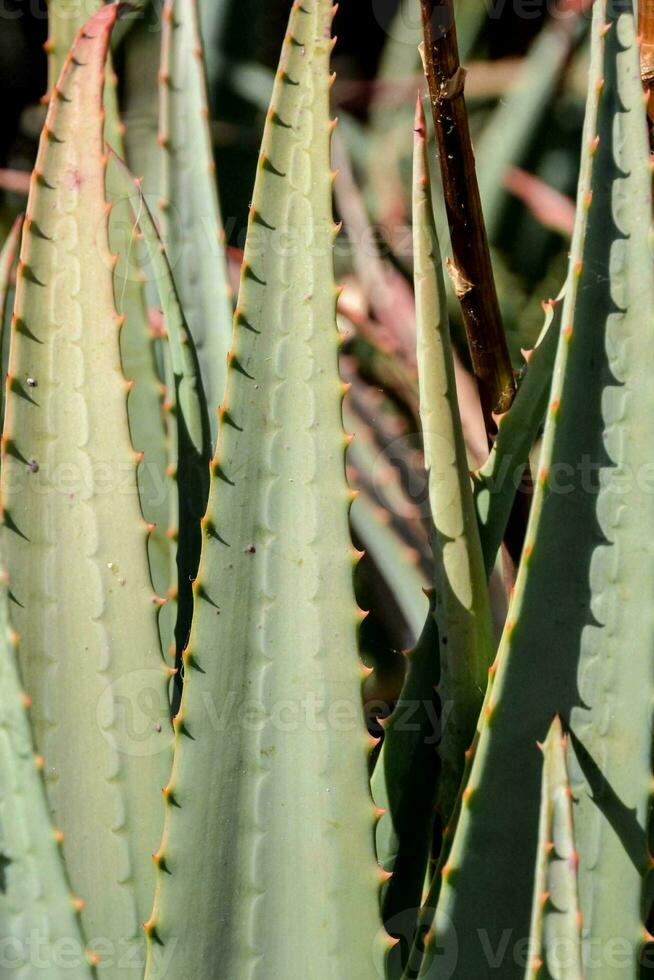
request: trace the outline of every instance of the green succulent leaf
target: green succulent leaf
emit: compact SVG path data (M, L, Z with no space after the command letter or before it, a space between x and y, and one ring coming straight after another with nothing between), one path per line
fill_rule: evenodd
M577 854L575 846L571 793L568 778L566 759L566 741L559 718L555 718L542 748L543 756L543 769L536 873L532 913L530 947L530 964L526 974L527 980L549 980L556 977L565 980L582 980L580 918L577 876Z
M75 900L67 881L56 833L50 820L41 771L42 761L35 753L29 719L29 701L20 684L15 640L9 624L7 578L0 572L0 683L2 694L0 705L0 942L3 952L3 975L28 980L38 968L50 980L91 980L92 972L80 926Z
M10 310L13 306L13 294L12 279L15 274L17 255L19 250L23 224L23 216L19 215L16 219L0 252L0 357L2 369L2 378L6 377L8 365L10 333ZM4 419L4 391L0 389L0 418Z
M164 9L160 81L161 208L165 241L179 295L197 351L208 406L214 445L218 424L218 410L223 398L233 316L209 125L206 87L197 0L167 0Z
M47 0L48 12L48 38L47 45L49 90L55 85L70 54L78 34L89 18L103 6L103 0ZM111 59L108 53L108 70L106 74L103 101L105 116L104 124L105 140L118 152L122 152L123 130L118 109L117 80L111 65Z
M458 791L467 751L472 743L494 653L488 589L475 513L470 475L458 406L442 266L431 202L424 113L419 103L415 123L414 188L414 252L417 334L417 351L422 429L433 527L434 579L441 659L439 693L446 719L439 748L442 767L439 806L445 824L449 820Z
M407 674L400 698L384 728L384 739L372 778L373 798L382 812L377 826L376 839L378 861L391 876L384 890L382 910L387 930L394 937L405 941L391 951L387 969L390 975L401 974L401 965L395 962L413 940L427 874L435 820L439 766L437 746L442 734L440 708L436 691L439 682L440 664L438 655L439 635L435 615L435 599L432 593L429 612L421 635L415 647L407 656Z
M109 250L101 105L106 53L117 6L104 6L80 34L52 95L31 186L18 272L2 458L3 547L11 579L12 619L21 638L21 671L32 705L37 750L45 757L48 795L54 822L64 831L64 855L73 888L86 903L81 917L88 936L103 941L107 977L138 977L142 922L150 905L154 876L150 857L161 831L160 792L169 768L170 725L167 695L168 673L162 660L155 615L162 601L153 593L147 562L147 528L139 507L136 457L130 441L127 411L127 384L120 365L119 318L114 302L113 259Z
M349 493L345 480L332 249L334 237L329 164L330 125L328 111L331 4L321 0L294 3L265 133L254 192L235 331L198 578L195 583L196 612L185 660L185 685L176 727L175 765L165 794L168 802L154 912L146 928L150 938L147 978L225 975L236 978L293 975L368 980L374 967L374 945L385 941L378 910L378 874L373 851L373 811L368 784L352 577L353 557L348 528ZM293 247L280 247L299 228L307 238ZM316 867L325 874L325 886L316 888Z
M552 381L553 370L561 327L562 301L562 296L546 305L546 321L538 343L529 356L528 365L510 410L501 418L496 439L489 457L481 469L473 473L474 498L486 574L489 578L497 561L498 553L505 535L512 507L539 432L544 422Z
M573 796L586 977L595 980L614 974L616 942L625 975L635 975L643 939L643 876L649 865L646 826L651 780L651 652L654 642L650 597L654 591L654 506L644 465L654 434L654 351L651 328L654 299L654 271L651 255L651 174L633 10L629 0L598 0L594 9L591 68L576 221L559 343L535 496L520 570L453 846L444 873L435 924L422 975L434 978L456 951L458 978L524 977L521 941L528 936L538 837L538 802L541 768L538 747L557 713L570 733L569 773Z
M168 397L174 416L174 430L178 439L173 451L177 489L172 497L178 512L173 514L172 528L176 542L177 573L174 580L178 584L177 649L180 654L189 634L193 609L192 583L197 573L201 543L200 521L205 514L209 489L211 452L208 415L200 373L198 357L179 302L165 250L140 187L119 157L112 155L109 168L125 200L129 202L135 226L142 238L149 254L149 266L161 302L163 321L167 336L166 353L170 363L171 382Z
M124 374L131 384L127 402L131 441L136 451L143 455L138 467L139 496L144 518L152 527L148 542L148 554L153 584L158 595L167 595L177 584L174 540L169 532L171 512L176 495L174 482L169 470L171 452L170 439L164 408L164 388L158 373L156 351L159 332L153 328L146 298L146 285L152 282L154 273L133 212L131 199L135 194L133 185L126 190L114 153L110 150L105 183L106 196L111 206L109 221L109 247L116 260L114 271L114 295L117 314L124 319L120 332L120 350ZM171 608L167 606L160 611L160 624L164 651L172 644Z
M159 125L159 76L161 57L162 30L158 5L147 3L144 10L134 21L121 46L123 87L124 91L121 108L125 129L124 140L126 161L132 173L142 181L143 191L152 211L157 208L160 191L160 149L157 141ZM152 290L147 290L148 301L152 298Z

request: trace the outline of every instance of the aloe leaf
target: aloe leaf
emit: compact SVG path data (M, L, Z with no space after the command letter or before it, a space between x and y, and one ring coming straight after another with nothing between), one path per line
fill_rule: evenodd
M441 261L433 215L429 180L424 113L419 100L415 117L413 214L418 366L422 426L432 520L436 591L420 641L411 656L402 696L387 725L385 739L373 777L373 792L377 805L385 811L378 826L377 845L380 863L393 874L385 891L384 914L387 929L395 936L412 943L426 876L437 803L445 826L453 813L469 747L473 740L492 656L490 608L458 406ZM405 724L410 711L412 724Z
M8 320L10 303L13 299L12 292L12 278L15 273L17 255L20 245L23 223L23 215L18 215L0 252L0 356L2 368L2 378L6 377L9 352L9 337ZM4 392L0 387L0 419L4 419Z
M56 832L50 821L41 770L43 762L35 753L29 719L29 700L22 689L17 668L16 636L11 631L8 616L7 575L0 572L0 684L2 692L0 708L0 942L3 952L3 976L29 979L37 965L49 979L91 980L92 972L79 922L79 903L71 892L65 874ZM62 945L66 950L66 960L61 959Z
M102 7L104 0L47 0L48 10L48 40L45 45L48 55L48 71L49 89L55 86L79 32L90 17ZM111 66L111 59L108 53L108 70L106 74L103 100L105 116L105 140L118 152L122 152L123 128L119 115L116 77Z
M566 764L566 741L559 718L555 718L542 748L543 768L536 876L531 923L530 963L525 975L526 980L543 980L550 977L565 980L582 980L580 917L577 878L577 855L575 844L571 795Z
M139 498L145 520L153 526L147 543L151 576L156 592L161 596L176 588L175 551L170 531L171 498L175 497L174 482L169 474L170 448L164 410L164 389L158 374L155 350L155 333L152 328L145 296L145 284L151 281L153 274L132 209L131 204L117 170L114 155L110 153L106 176L106 196L112 207L109 219L109 246L117 259L114 271L114 292L116 311L124 320L120 333L121 360L125 376L131 383L127 402L131 441L136 451L143 455L138 467ZM166 651L172 641L173 624L168 626L171 610L168 604L160 613L162 641Z
M464 764L464 756L472 741L487 682L488 671L494 656L489 596L475 513L466 449L459 413L442 266L431 201L424 114L419 103L415 123L414 188L414 256L420 409L432 520L435 565L436 619L439 630L441 667L439 693L443 709L449 712L439 749L442 767L439 807L445 824L448 820L456 798Z
M99 936L108 955L107 976L138 976L139 934L151 900L153 873L150 858L160 832L159 796L169 765L168 673L162 660L155 616L162 601L153 593L147 562L148 529L140 512L136 472L137 458L130 442L126 405L128 385L121 370L118 317L113 294L113 260L109 251L101 104L107 45L118 7L104 6L81 33L53 92L33 174L18 272L2 458L3 546L12 583L13 619L21 638L21 667L27 692L32 700L36 745L45 758L47 786L53 819L65 834L63 849L72 886L86 903L81 919L91 942Z
M166 246L170 257L176 284L198 355L209 411L214 444L218 425L218 410L223 397L233 317L224 246L224 233L220 214L210 133L201 38L196 0L167 0L164 9L160 80L161 208Z
M188 637L193 609L192 581L196 578L201 544L200 522L206 511L209 487L211 452L208 415L200 373L198 357L179 302L165 250L139 184L119 158L112 154L110 167L125 199L129 201L134 220L148 250L152 275L159 295L168 342L166 348L170 363L172 378L169 396L174 414L177 443L174 449L177 490L174 499L179 512L173 515L172 528L177 544L178 620L176 630L178 652L182 650Z
M48 84L49 90L56 84L72 47L75 41L77 33L84 24L103 4L102 0L47 0L48 22L48 40L45 45L48 55Z
M19 248L23 223L23 215L18 215L0 251L0 317L3 324L4 322L16 256Z
M441 896L423 976L435 976L456 951L458 977L524 977L523 948L517 942L528 933L538 834L539 742L546 736L552 717L559 714L571 738L570 781L573 794L586 977L607 977L617 943L624 975L634 975L643 939L641 912L643 875L649 864L645 828L651 782L651 652L654 640L649 598L654 590L654 513L647 475L654 411L651 311L654 305L654 273L651 260L651 175L637 49L631 4L596 2L592 30L592 58L575 231L556 363L537 483L524 552L459 823L447 866L443 870Z
M514 501L532 450L544 421L551 387L553 370L561 327L562 299L561 295L557 300L547 303L545 324L538 342L529 356L528 365L511 408L499 421L498 433L490 455L482 468L473 473L473 490L481 544L487 576L491 575L504 537Z
M166 793L168 802L153 915L146 928L150 938L147 975L257 977L296 976L370 978L374 941L384 937L378 913L378 876L373 850L373 811L368 784L352 576L353 555L348 531L349 492L345 481L332 248L335 232L331 210L330 127L328 112L331 3L320 0L294 3L265 132L254 192L229 371L199 573L194 588L197 609L185 657L185 686L176 726L175 765ZM295 247L273 247L302 230ZM316 866L325 872L325 887L315 888Z
M132 173L143 182L143 190L152 210L157 206L160 190L160 149L157 142L159 122L159 75L161 56L161 27L154 4L148 4L143 13L134 23L122 44L124 90L122 105L122 116L125 127L125 158Z
M442 731L437 691L440 673L439 634L435 616L435 598L432 594L429 612L421 635L415 647L407 656L407 672L400 699L385 726L384 741L372 777L373 798L381 813L376 832L378 860L390 877L384 891L382 909L386 927L391 935L411 943L415 931L430 854L437 798L437 780L440 768L437 747ZM394 949L390 956L398 956Z

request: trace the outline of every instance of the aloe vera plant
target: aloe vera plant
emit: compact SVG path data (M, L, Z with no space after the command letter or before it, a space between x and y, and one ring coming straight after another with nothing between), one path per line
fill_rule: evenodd
M337 246L367 224L371 202L351 185L340 195L346 231L334 220L330 57L334 11L329 0L294 0L266 115L234 310L214 167L201 31L226 16L229 4L199 10L194 0L167 0L163 7L93 3L88 11L50 0L49 102L25 207L0 254L0 319L6 379L0 473L0 836L0 973L3 977L264 980L638 978L651 968L650 831L654 533L650 460L654 436L654 287L651 168L635 13L630 0L594 0L574 236L563 291L547 302L541 335L513 380L495 300L481 388L492 445L485 461L473 436L482 415L445 285L451 237L435 231L456 187L435 177L428 122L419 98L413 133L411 255L393 258L413 274L413 292L374 243L375 276L401 312L402 328L380 313L380 295L359 307L353 285L368 260L361 240L345 262ZM441 152L464 138L466 171L472 173L460 70L448 89L454 38L432 18L452 4L415 0L415 23L392 38L381 75L388 81L418 57L397 47L425 22L425 59ZM505 208L501 171L534 140L523 114L500 108L486 130L484 196ZM559 30L550 24L531 51L524 77L541 83L507 103L546 114L564 58L548 46ZM515 583L507 560L508 614L497 597L520 478L534 475L533 500ZM337 155L364 166L365 127L350 117ZM507 412L491 420L485 384L495 376L517 393ZM375 153L394 126L377 95L372 126ZM480 16L460 2L468 46L484 34ZM383 585L365 596L353 539L367 548L367 581ZM402 624L379 639L384 601ZM403 477L421 471L424 493L418 504ZM511 137L494 157L490 137L500 122ZM579 18L566 34L566 59L585 30ZM348 290L337 291L336 263L347 266ZM484 289L494 296L493 270L484 257ZM384 180L376 158L367 189ZM484 339L483 316L469 334ZM486 248L481 219L474 240Z

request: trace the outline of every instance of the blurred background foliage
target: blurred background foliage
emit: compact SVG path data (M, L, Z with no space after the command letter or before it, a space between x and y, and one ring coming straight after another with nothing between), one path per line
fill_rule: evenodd
M353 385L345 402L345 428L357 434L347 456L351 484L361 491L351 513L355 538L368 553L358 569L360 604L372 612L362 624L363 656L378 667L369 699L392 703L403 674L403 651L414 642L426 617L420 587L431 579L427 496L418 425L410 221L411 134L416 93L425 90L418 51L420 25L418 0L343 0L335 20L333 104L340 121L334 145L334 166L338 168L335 209L344 226L336 250L337 273L345 289L338 304L344 336L342 378ZM468 70L466 90L482 195L502 311L515 371L524 368L523 352L533 347L543 323L542 302L557 294L563 282L573 221L586 84L589 4L582 1L457 0L460 57ZM236 284L259 145L272 82L291 0L200 0L216 164L233 279ZM4 237L22 206L45 109L47 0L1 0L0 97L5 108L5 123L0 129L0 223ZM127 136L141 125L156 130L156 81L162 0L139 0L116 34L114 60ZM486 446L457 303L450 302L464 427L472 468L483 462ZM500 575L494 585L494 619L501 625L506 606ZM444 214L436 215L443 254L449 254ZM440 180L435 159L433 179Z

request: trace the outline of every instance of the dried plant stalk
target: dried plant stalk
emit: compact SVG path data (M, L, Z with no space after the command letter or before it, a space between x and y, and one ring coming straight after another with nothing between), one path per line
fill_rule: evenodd
M492 413L501 414L509 408L515 392L515 383L502 323L482 211L464 95L465 70L460 66L452 0L421 0L424 39L423 60L429 88L453 252L447 267L462 309L474 372L478 382L484 415L489 432L493 432Z

